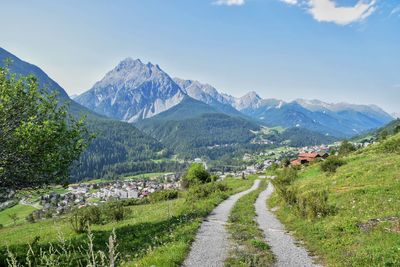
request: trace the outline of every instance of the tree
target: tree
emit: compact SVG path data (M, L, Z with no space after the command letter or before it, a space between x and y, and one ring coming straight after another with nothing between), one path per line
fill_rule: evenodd
M346 140L342 142L340 146L338 151L339 155L347 155L352 152L356 150L356 148L353 144Z
M193 163L189 168L182 180L182 187L187 188L194 184L205 183L211 182L211 177L210 173L206 170L203 164L199 163Z
M68 179L71 165L86 147L91 138L84 124L84 119L77 120L67 114L68 104L59 102L55 93L50 93L45 89L39 89L38 83L35 77L31 76L23 77L18 77L14 74L10 74L7 65L0 69L0 188L12 188L17 189L40 186L44 184L60 183Z

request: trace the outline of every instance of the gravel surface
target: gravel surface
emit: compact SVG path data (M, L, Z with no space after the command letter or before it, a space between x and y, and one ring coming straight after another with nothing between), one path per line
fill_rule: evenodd
M304 248L297 245L295 239L289 234L285 230L282 224L268 208L266 202L273 192L274 188L271 183L270 183L265 191L261 193L256 201L255 205L257 216L257 221L260 227L263 231L267 241L277 259L275 266L280 267L291 267L320 266L313 263L312 259Z
M228 234L224 226L228 219L231 210L238 199L254 190L258 188L260 180L256 180L251 188L247 190L234 195L230 197L214 209L201 225L191 249L191 250L183 265L184 266L209 267L224 266L224 262L227 256L227 252L229 247Z

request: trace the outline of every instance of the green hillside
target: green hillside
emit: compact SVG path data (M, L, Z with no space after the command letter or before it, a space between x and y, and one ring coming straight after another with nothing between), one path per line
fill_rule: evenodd
M313 164L300 171L297 177L287 188L284 202L282 193L276 194L269 204L273 206L279 206L277 213L279 217L296 236L304 241L309 249L320 257L321 261L328 266L400 266L399 250L400 234L400 133L380 143L358 151L342 159L344 164L333 173L324 173L321 169L321 163ZM315 210L315 216L311 216Z
M373 141L379 139L382 135L383 134L387 134L391 135L396 133L400 131L400 119L397 119L392 121L386 125L380 128L364 133L353 138L351 139L354 141L362 142L363 141Z
M229 116L225 114L219 113L209 106L196 100L189 98L185 98L181 103L167 111L159 114L149 119L143 120L136 125L142 130L172 149L182 157L190 158L207 155L211 157L232 152L232 146L235 150L239 146L249 144L254 136L252 131L260 129L258 125L242 118ZM214 153L219 150L222 153Z

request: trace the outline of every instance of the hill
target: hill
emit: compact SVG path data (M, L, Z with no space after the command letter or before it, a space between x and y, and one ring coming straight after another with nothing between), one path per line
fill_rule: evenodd
M351 140L355 142L360 142L369 141L369 142L378 140L382 135L383 134L387 134L392 135L400 131L400 119L395 119L386 125L380 128L371 131L367 131L367 132L360 135L354 136Z
M124 122L113 120L95 113L71 100L63 88L38 67L22 60L0 47L0 66L4 66L4 59L11 59L10 71L18 75L28 75L33 74L42 88L47 88L49 91L58 93L58 99L62 102L69 103L69 112L76 117L87 116L86 123L88 127L96 136L89 148L84 152L80 159L72 169L72 175L71 180L75 181L78 180L94 178L100 178L105 175L112 176L115 171L115 168L125 163L129 163L129 168L123 168L128 173L135 173L146 171L150 168L160 169L165 168L172 168L172 166L160 165L155 164L152 160L163 158L169 153L162 145L153 138L145 134L132 125ZM117 172L121 175L121 170Z
M172 149L182 157L189 158L207 156L214 158L226 153L231 153L239 147L249 144L254 136L254 131L260 128L257 124L239 117L230 116L219 112L206 104L186 96L182 102L169 110L159 114L151 118L141 121L136 124L139 128Z
M400 214L398 208L400 204L400 185L399 181L400 165L400 133L384 141L360 150L342 159L342 165L333 173L326 173L321 170L321 163L312 164L299 172L299 177L295 179L286 191L290 193L290 201L287 194L286 202L281 198L281 194L275 196L270 205L279 207L277 213L279 217L298 238L304 240L311 253L318 255L325 266L398 266L400 262L397 247L400 242Z

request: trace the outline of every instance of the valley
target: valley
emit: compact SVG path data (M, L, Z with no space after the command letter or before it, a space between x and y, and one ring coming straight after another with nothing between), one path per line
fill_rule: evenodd
M196 81L170 77L159 65L129 58L123 60L87 91L71 99L64 90L41 69L0 48L3 74L2 88L39 88L39 102L47 97L55 102L45 102L50 108L41 107L35 116L20 117L28 122L20 127L35 125L35 118L65 107L65 112L54 117L65 117L61 129L72 127L82 118L80 136L70 140L77 150L81 151L64 172L68 173L68 178L63 180L45 167L38 168L48 180L12 187L12 177L2 170L13 170L6 160L0 161L0 174L7 178L0 186L0 266L16 266L27 264L34 266L198 266L215 263L219 266L297 266L296 255L301 254L306 266L335 266L396 265L400 263L393 248L398 240L399 216L395 207L398 203L399 121L377 106L340 103L333 104L315 100L298 99L291 102L275 99L262 99L255 91L236 97L220 92L213 86ZM284 233L286 227L292 234L273 238L269 226L272 222ZM15 130L13 135L2 135L5 146L22 132L31 137L28 130ZM15 146L17 152L29 148L27 138ZM64 159L63 155L55 160L44 154L54 168ZM29 168L36 167L25 154ZM219 250L207 245L214 240ZM46 118L42 131L53 118ZM17 100L12 90L6 91ZM19 172L9 172L21 177ZM70 138L71 132L63 138Z

